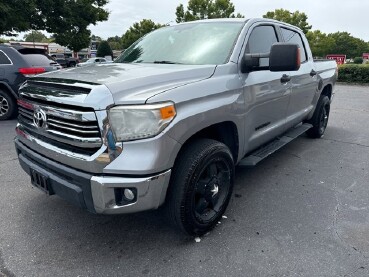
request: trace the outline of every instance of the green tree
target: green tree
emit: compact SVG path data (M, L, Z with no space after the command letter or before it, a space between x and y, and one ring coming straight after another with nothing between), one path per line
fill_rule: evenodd
M147 19L143 19L142 21L134 23L125 33L122 37L122 45L124 49L128 48L128 47L140 38L148 33L149 33L154 30L166 26L164 25L155 23L151 20Z
M235 10L234 4L229 0L189 0L186 11L185 10L183 4L180 4L176 9L176 23L198 20L204 19L221 18L243 18L244 16L239 13L234 14Z
M308 24L307 20L308 18L306 14L302 12L296 11L292 13L290 11L283 9L277 9L274 11L270 11L263 15L263 18L266 18L278 20L299 27L305 34L310 30L311 30L312 26Z
M111 48L108 42L104 40L100 42L97 50L97 54L95 54L99 57L111 56L112 59L113 57L113 53Z
M25 35L24 35L23 39L27 42L48 42L48 38L42 32L38 31L31 31L31 32Z
M92 35L91 38L92 41L102 41L103 39L101 37L94 35Z
M90 36L91 34L90 30L84 29L85 30L77 31L78 30L67 31L63 33L54 34L55 42L59 44L67 47L75 52L75 53L89 46L90 42Z
M367 43L362 40L358 38L353 37L350 33L346 32L337 32L335 33L329 34L328 37L334 39L335 43L331 50L332 55L333 54L343 54L347 55L348 58L361 57L363 53L367 52L368 50L368 43Z
M8 43L9 41L10 40L0 37L0 44L3 43Z
M123 49L122 42L122 38L118 36L114 36L116 37L109 37L107 40L112 50L121 50Z
M31 19L34 15L32 11L35 11L35 5L34 1L18 0L9 1L7 0L0 0L0 35L15 36L17 32L27 31L32 29L32 23Z
M314 57L324 57L328 54L332 53L332 49L334 48L335 44L335 40L324 33L318 30L314 30L316 31L309 31L306 35L307 38Z
M89 45L90 32L87 28L91 24L95 25L97 22L107 20L109 13L102 8L107 4L108 0L11 0L0 0L0 34L13 34L17 32L31 30L44 30L54 35L56 42L62 45L67 46L73 50L78 51Z

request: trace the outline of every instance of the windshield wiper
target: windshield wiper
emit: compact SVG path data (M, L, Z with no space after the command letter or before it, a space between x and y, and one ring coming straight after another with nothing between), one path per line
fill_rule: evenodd
M182 64L180 63L171 61L167 61L163 60L164 61L155 61L152 63L161 64Z

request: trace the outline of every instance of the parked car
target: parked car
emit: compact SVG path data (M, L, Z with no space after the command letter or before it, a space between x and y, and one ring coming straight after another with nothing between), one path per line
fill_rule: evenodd
M60 64L63 68L74 67L76 67L79 62L78 59L72 58L56 58L55 61Z
M51 54L51 57L57 62L64 68L71 67L75 67L79 62L79 60L75 58L70 57L66 57L64 54Z
M18 90L21 84L28 78L35 75L46 72L61 69L62 67L41 49L30 48L26 48L19 46L12 46L0 45L0 120L4 120L14 118L17 113L17 106Z
M106 58L96 57L94 58L89 58L87 61L77 64L78 67L81 67L95 64L99 64L112 63L112 61L108 61Z
M322 138L327 126L337 73L336 61L314 62L308 42L303 32L295 26L269 19L218 19L192 22L157 29L135 43L111 64L100 64L90 68L80 68L52 73L27 81L20 89L20 113L15 144L21 166L30 176L33 185L50 195L55 194L93 213L108 214L130 213L153 209L163 205L171 221L189 235L203 235L216 225L226 209L232 193L236 165L252 167L278 149L305 132L312 138Z

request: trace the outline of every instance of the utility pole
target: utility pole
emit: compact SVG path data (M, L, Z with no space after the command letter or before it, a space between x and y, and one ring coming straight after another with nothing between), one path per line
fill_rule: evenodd
M34 48L35 48L35 44L34 35L34 30L31 30L32 38Z

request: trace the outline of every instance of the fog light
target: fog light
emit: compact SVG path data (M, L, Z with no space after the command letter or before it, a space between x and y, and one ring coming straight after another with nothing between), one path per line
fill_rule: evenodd
M115 201L118 206L122 206L131 204L137 201L137 189L135 188L114 188L115 200Z
M135 195L131 189L124 189L124 196L127 200L131 201L134 200L135 196Z

